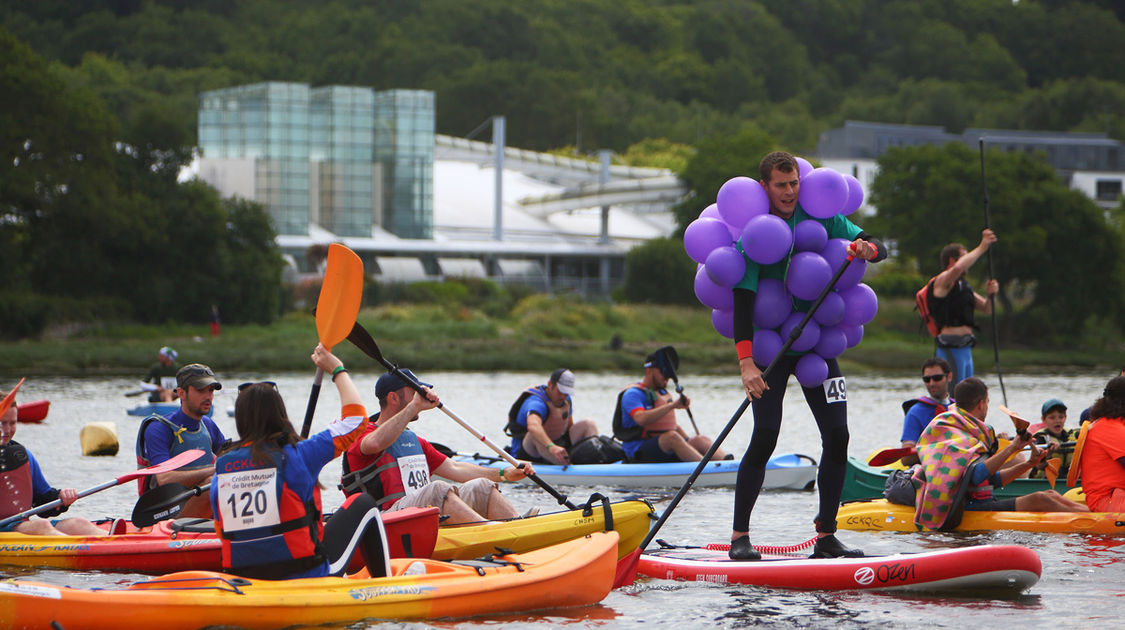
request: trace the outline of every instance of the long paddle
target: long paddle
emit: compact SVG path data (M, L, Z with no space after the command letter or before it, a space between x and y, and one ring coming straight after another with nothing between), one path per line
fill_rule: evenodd
M674 382L675 390L679 396L683 396L683 388L679 383L677 374L678 360L678 355L673 347L669 345L659 349L653 354L659 354L663 353L667 366L671 372L670 378ZM696 423L692 412L690 406L685 408L690 420L696 435L701 435Z
M991 313L995 367L1005 406L1007 401L999 359L998 336L998 326L995 299L995 294L990 294L989 298L991 309ZM985 161L985 140L982 136L979 140L984 208L986 221L986 229L991 229L990 220L990 213ZM992 247L990 246L988 250L989 280L994 279Z
M910 454L917 454L916 447L902 447L900 448L889 448L879 451L870 457L868 461L868 465L876 467L891 464ZM1059 452L1065 452L1069 450L1073 450L1075 443L1069 442L1061 444Z
M365 354L374 359L420 394L424 395L424 391L419 383L404 373L395 365L385 359L374 340L365 328L356 321L346 338ZM512 466L523 469L524 465L517 461L513 457L439 402L438 407L448 416L467 430L475 437L486 445ZM544 481L536 474L532 473L526 476L557 500L560 505L564 505L572 510L578 507L565 496Z
M328 350L346 338L356 319L362 301L363 263L354 252L341 244L334 243L329 246L326 269L316 308L315 316L319 341ZM324 374L319 367L315 374L301 432L301 438L308 438Z
M653 526L639 546L639 550L644 550L689 490L708 463L750 404L749 398L744 398L741 404L727 424L717 436L692 473ZM791 332L783 346L762 374L763 381L770 374L781 359L800 336L808 322L830 292L835 286L854 258L854 254L849 253L843 263L798 324Z
M204 454L202 450L192 449L179 454L161 463L124 474L111 481L78 492L77 498L81 498L141 477L172 471L193 461ZM50 511L62 505L61 499L57 499L1 520L0 527L40 513Z
M138 499L131 516L132 523L137 527L148 527L159 521L176 517L181 511L184 505L188 500L209 490L210 484L188 488L182 484L176 483L171 483L158 486L146 492Z

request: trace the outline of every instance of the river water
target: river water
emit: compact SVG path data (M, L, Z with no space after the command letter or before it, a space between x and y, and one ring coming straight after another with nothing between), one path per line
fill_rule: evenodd
M347 627L627 628L655 624L667 627L875 627L962 628L969 626L1068 628L1117 625L1125 595L1125 538L1012 532L970 534L859 532L841 531L840 538L872 555L989 543L1026 545L1040 553L1044 577L1027 594L1007 600L858 593L793 592L751 587L649 580L610 593L600 605L569 611L425 623L359 623ZM50 415L42 425L20 424L15 438L33 451L52 485L83 489L105 482L135 467L134 447L137 419L124 411L141 400L122 396L138 384L133 379L31 379L21 389L21 400L50 399ZM863 456L878 448L897 445L904 399L924 392L920 378L851 373L847 379L852 455ZM522 388L543 382L548 369L543 374L438 372L419 375L434 385L448 408L501 445L508 406ZM1055 396L1070 405L1070 426L1076 425L1078 413L1100 395L1109 374L1010 375L1004 377L1008 406L1030 419L1037 418L1040 404ZM675 543L725 542L730 536L732 489L695 489L686 496L657 536ZM816 492L776 491L762 494L751 521L752 539L756 544L791 545L811 538ZM733 371L730 377L680 375L701 432L714 436L728 423L740 404L740 385ZM234 421L226 415L239 382L268 379L276 381L298 428L309 396L312 370L305 374L218 374L227 387L216 395L216 419L227 437L235 436ZM618 388L638 379L639 373L577 373L576 416L596 419L602 432L608 433ZM795 381L791 380L777 452L799 452L820 459L818 434ZM413 428L423 436L466 452L482 451L483 445L439 410L426 412ZM134 483L82 498L68 513L93 518L128 515L137 496ZM122 450L114 457L82 457L78 433L90 421L115 421ZM127 583L143 575L0 569L2 577L21 575L56 583L88 586ZM560 488L577 502L596 490L616 499L646 496L662 511L676 490L638 492L623 488ZM548 511L555 501L535 486L505 486L505 493L521 511L535 504ZM324 427L338 412L338 396L326 380L314 423L314 431ZM325 509L335 509L343 498L335 488L341 469L334 461L322 473ZM747 411L723 446L738 455L747 447L753 420ZM1008 428L1008 419L994 408L1004 401L995 375L983 375L992 390L990 420L1000 430ZM352 369L369 405L376 406L373 389L378 372ZM691 433L689 420L681 415L681 424Z

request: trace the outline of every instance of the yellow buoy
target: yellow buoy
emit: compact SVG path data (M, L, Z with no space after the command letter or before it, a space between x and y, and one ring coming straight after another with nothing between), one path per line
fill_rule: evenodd
M87 423L81 430L80 437L83 455L97 456L106 455L111 456L116 455L119 449L119 445L115 422L99 422Z

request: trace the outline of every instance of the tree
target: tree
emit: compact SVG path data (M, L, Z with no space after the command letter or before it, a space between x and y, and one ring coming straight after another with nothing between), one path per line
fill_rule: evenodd
M689 304L696 303L693 286L696 264L687 255L679 238L657 238L635 247L626 254L622 293L625 299L634 302L644 302L666 304Z
M701 211L715 201L718 190L728 179L737 176L746 176L756 180L760 179L757 167L762 156L776 149L776 144L772 137L756 127L747 125L735 136L714 136L698 143L696 152L691 158L681 175L689 187L689 197L675 208L675 213L680 226L678 233L682 232L690 222L696 219Z

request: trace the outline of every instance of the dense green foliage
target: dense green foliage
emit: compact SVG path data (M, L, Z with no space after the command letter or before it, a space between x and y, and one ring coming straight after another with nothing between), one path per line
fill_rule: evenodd
M697 264L687 256L681 239L673 238L657 238L632 248L625 256L625 274L620 292L622 298L628 301L664 304L688 304L697 303L693 290L693 283Z

